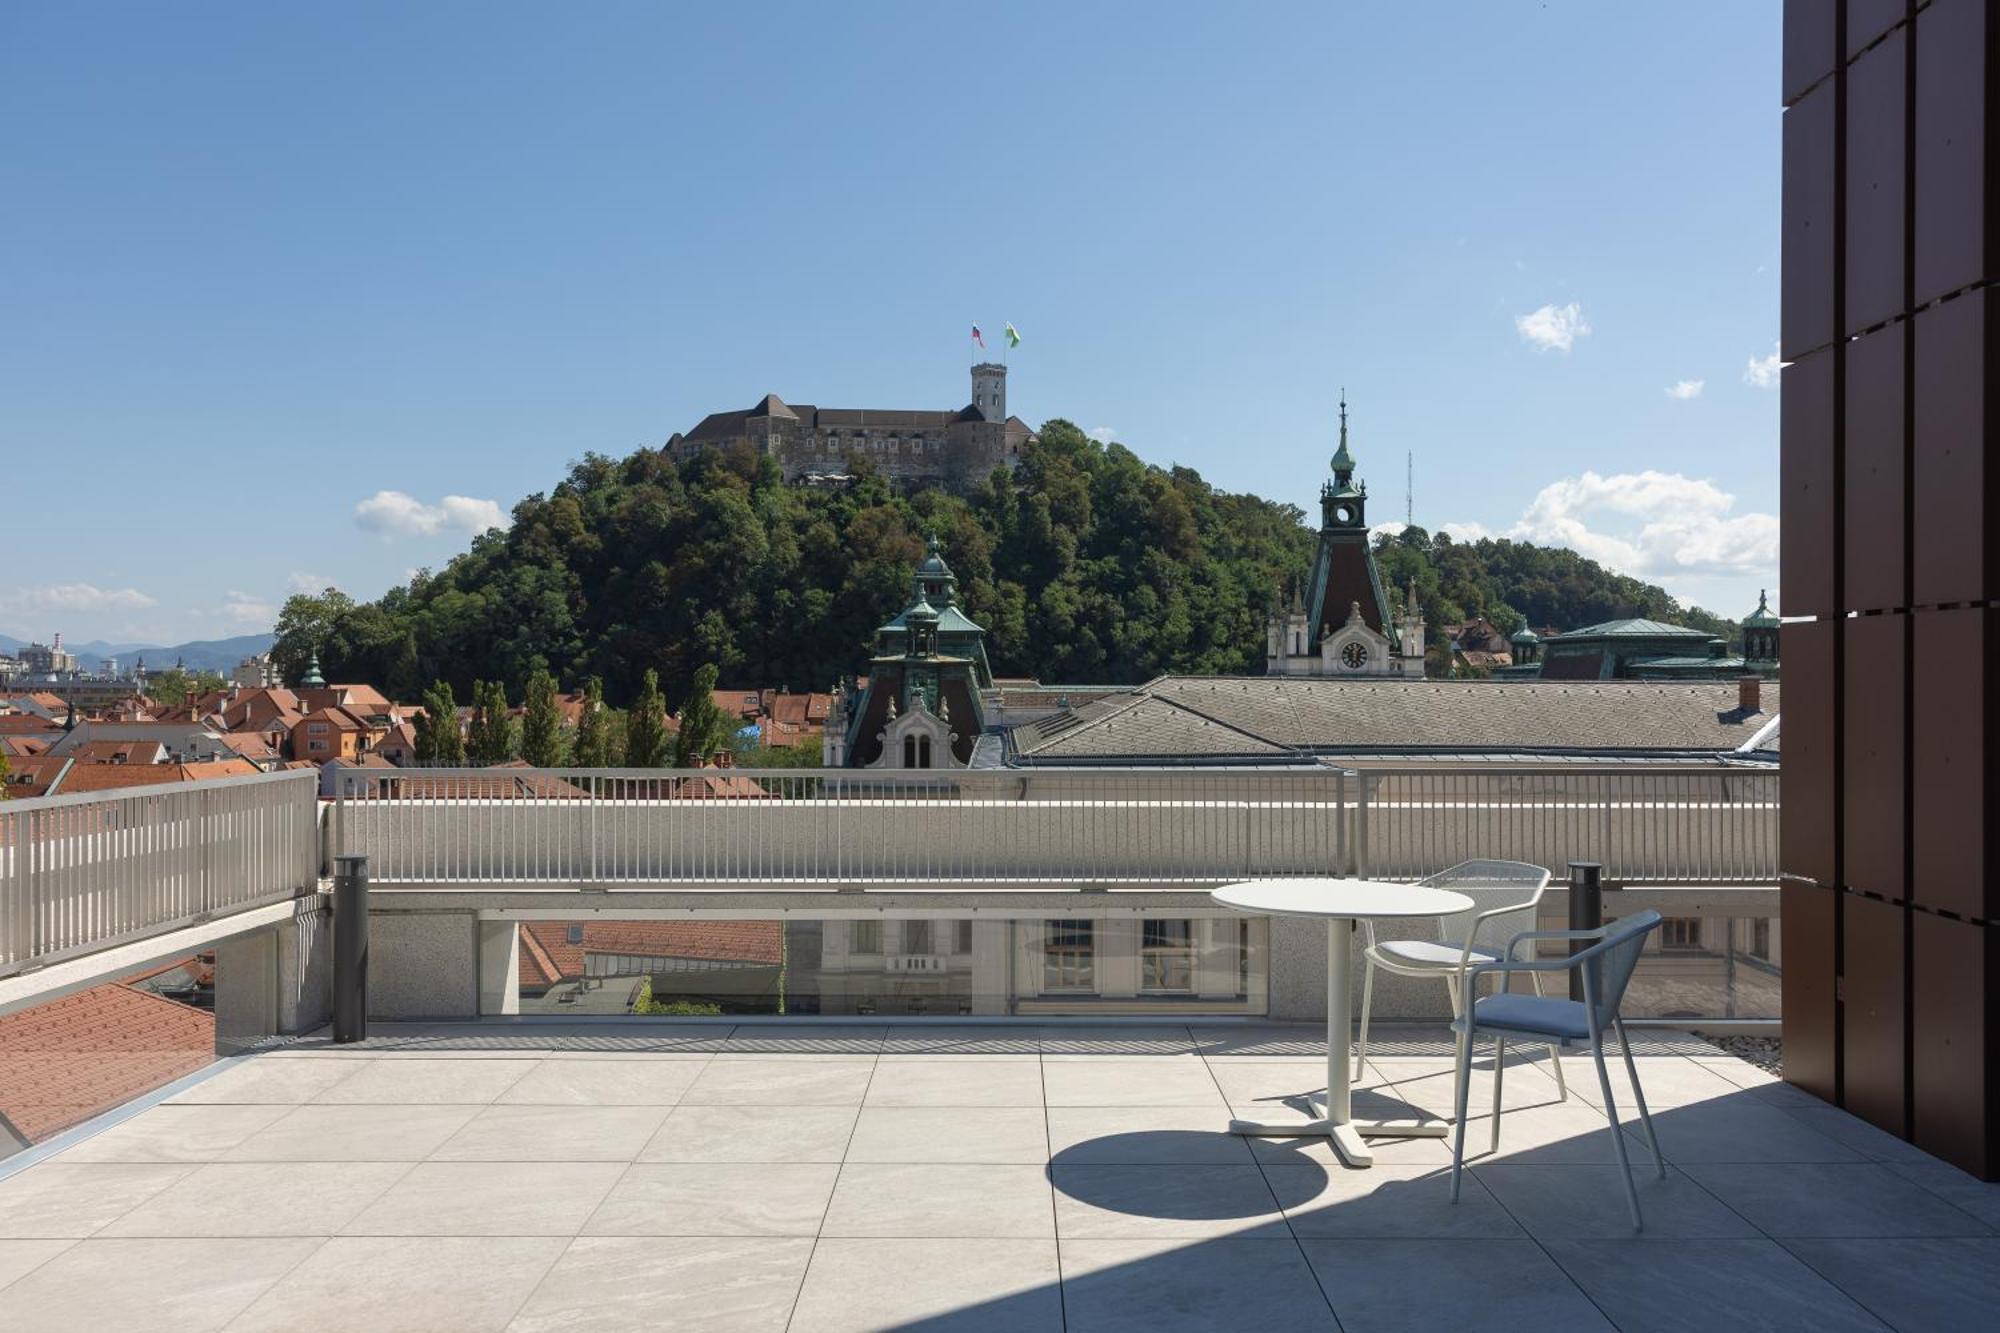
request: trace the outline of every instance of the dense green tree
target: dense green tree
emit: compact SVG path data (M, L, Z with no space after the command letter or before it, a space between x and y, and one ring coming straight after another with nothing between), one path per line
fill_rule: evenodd
M7 781L10 771L8 757L4 750L0 750L0 802L11 798Z
M626 717L624 765L628 767L647 768L664 766L669 756L665 702L659 688L657 672L649 667L642 677L639 693Z
M678 717L678 732L675 738L673 766L677 768L697 767L706 763L718 752L728 748L733 729L730 719L715 702L714 694L719 677L718 668L711 662L696 669L691 689Z
M612 766L612 726L603 701L602 680L593 675L585 686L583 707L573 745L573 763L583 768L602 768Z
M210 670L189 671L179 666L169 670L148 674L144 691L147 697L169 708L180 708L192 697L225 687L226 681L220 673Z
M559 767L564 763L565 737L561 714L556 705L557 681L545 670L537 670L528 678L521 730L521 753L526 762L535 767Z
M467 758L476 765L502 763L513 757L513 724L504 685L499 681L488 682L475 682L473 697L473 711L468 731Z
M457 708L451 687L448 682L439 679L425 692L423 703L424 711L415 722L415 744L416 758L420 763L456 766L465 763L465 747L458 723Z

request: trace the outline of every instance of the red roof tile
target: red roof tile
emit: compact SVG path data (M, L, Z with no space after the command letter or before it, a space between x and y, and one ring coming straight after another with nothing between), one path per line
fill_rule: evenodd
M0 1018L0 1116L26 1141L34 1144L181 1076L204 1067L214 1061L214 1015L123 984L111 982Z
M561 979L583 976L586 953L739 962L773 966L783 960L782 924L775 921L595 921L580 922L522 922L519 973L521 983L543 988ZM571 941L572 927L580 928L581 940Z

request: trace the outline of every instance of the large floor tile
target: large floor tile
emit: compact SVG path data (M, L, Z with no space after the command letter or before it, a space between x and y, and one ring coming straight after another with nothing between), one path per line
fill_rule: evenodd
M1651 1116L1664 1155L1674 1163L1856 1163L1868 1160L1861 1153L1820 1132L1796 1114L1753 1101L1743 1096L1661 1109ZM1644 1133L1636 1113L1621 1107L1628 1133L1636 1137Z
M1349 1237L1374 1239L1464 1237L1519 1237L1522 1231L1473 1176L1465 1179L1458 1204L1451 1203L1449 1170L1428 1166L1378 1165L1361 1171L1306 1164L1262 1167L1294 1233L1301 1237Z
M1207 1027L1196 1025L1189 1029L1196 1052L1208 1058L1288 1058L1297 1059L1324 1058L1326 1040L1325 1027L1312 1025L1219 1026Z
M1045 1059L1042 1066L1046 1105L1052 1106L1208 1106L1224 1113L1226 1105L1206 1062L1198 1059L1127 1057L1086 1061Z
M1543 1164L1616 1164L1616 1143L1604 1112L1576 1098L1567 1102L1539 1105L1527 1109L1506 1111L1500 1118L1499 1149L1491 1149L1493 1119L1489 1108L1468 1116L1465 1128L1465 1157L1468 1164L1504 1162ZM1636 1168L1651 1161L1642 1140L1628 1137L1626 1144ZM1449 1160L1452 1138L1441 1140Z
M552 1059L542 1061L498 1097L501 1103L513 1105L637 1106L672 1106L706 1067L703 1062L683 1059Z
M1915 1145L1845 1111L1825 1104L1814 1106L1789 1106L1780 1108L1790 1117L1823 1136L1841 1144L1866 1159L1892 1164L1902 1163L1921 1164L1937 1160Z
M1055 1166L1050 1173L1054 1187L1057 1234L1064 1238L1264 1237L1285 1235L1284 1214L1259 1168L1253 1164L1184 1166L1163 1170L1156 1166L1120 1165Z
M436 1150L432 1161L511 1161L524 1162L633 1161L663 1122L669 1109L661 1106L560 1106L495 1104L484 1109Z
M74 1245L0 1291L0 1328L36 1333L104 1333L108 1330L169 1329L179 1333L221 1329L323 1243L318 1239L93 1239Z
M1897 1162L1889 1164L1891 1170L2000 1231L2000 1183L1985 1182L1943 1161L1928 1157L1922 1162Z
M168 1099L169 1104L208 1103L270 1104L299 1104L308 1102L365 1068L370 1062L362 1059L334 1059L280 1058L274 1055L242 1057L212 1076Z
M1552 1256L1624 1333L1711 1333L1719 1329L1815 1330L1830 1333L1883 1329L1864 1309L1767 1239L1641 1239L1555 1240L1546 1246Z
M880 1052L885 1059L898 1058L974 1057L992 1059L1008 1058L1034 1060L1039 1058L1040 1048L1036 1029L1013 1026L985 1025L910 1024L885 1029Z
M426 1162L415 1167L342 1229L344 1234L371 1236L532 1236L576 1234L626 1168L618 1163L572 1162L568 1163Z
M917 1328L932 1333L1032 1333L1039 1329L1057 1333L1064 1328L1056 1244L1047 1239L885 1239L825 1238L815 1248L790 1326L792 1333L862 1333L866 1330Z
M1345 1164L1325 1135L1304 1135L1297 1137L1269 1136L1242 1136L1241 1140L1259 1163L1269 1165L1294 1165L1315 1164L1328 1169L1345 1169ZM1450 1165L1449 1141L1436 1137L1369 1137L1365 1139L1376 1165L1419 1166L1434 1169ZM1259 1106L1236 1106L1233 1111L1235 1118L1281 1124L1294 1120L1303 1123L1307 1118L1302 1108Z
M800 1055L873 1056L881 1050L887 1030L884 1026L864 1025L824 1025L802 1022L789 1024L739 1026L723 1044L724 1051Z
M0 1183L0 1237L32 1239L83 1238L91 1235L188 1175L195 1168L180 1164L67 1163L59 1159L43 1162Z
M1050 1107L1046 1113L1051 1159L1059 1165L1242 1165L1252 1160L1246 1139L1226 1133L1226 1117L1206 1107Z
M798 1163L786 1164L650 1163L631 1166L585 1224L586 1235L689 1236L812 1236L817 1232L840 1168L831 1164Z
M682 1106L673 1109L636 1159L648 1162L840 1162L844 1156L860 1111L853 1106Z
M1618 1166L1566 1165L1527 1165L1501 1163L1467 1168L1486 1185L1518 1224L1539 1240L1632 1236L1633 1232L1624 1181ZM1649 1238L1754 1238L1756 1229L1677 1168L1670 1168L1664 1181L1635 1161L1633 1174L1643 1217L1643 1235Z
M1994 1234L1984 1222L1877 1163L1850 1165L1696 1165L1685 1168L1692 1177L1771 1237L1785 1238L1982 1236Z
M572 1241L507 1328L509 1333L621 1333L624 1329L692 1333L784 1333L814 1243L808 1238L677 1237L668 1245L653 1237L585 1237Z
M1040 1107L935 1107L871 1106L862 1109L845 1161L861 1163L945 1163L1042 1164L1049 1160L1045 1113Z
M1747 1102L1759 1099L1697 1060L1678 1056L1644 1056L1635 1060L1647 1107L1656 1111L1697 1102L1724 1100ZM1569 1091L1600 1107L1604 1098L1594 1064L1588 1054L1563 1056ZM1622 1114L1636 1115L1636 1104L1622 1058L1618 1054L1613 1041L1606 1046L1606 1068L1614 1099Z
M1458 1239L1306 1239L1301 1244L1343 1327L1351 1333L1428 1333L1441 1329L1476 1329L1486 1333L1545 1333L1611 1329L1601 1313L1532 1240L1523 1237Z
M682 1096L681 1105L749 1105L753 1106L860 1105L875 1069L874 1059L803 1061L772 1058L710 1062Z
M1042 1067L1038 1061L997 1060L991 1061L969 1061L904 1059L883 1061L877 1066L866 1093L866 1104L872 1107L1041 1107L1043 1103Z
M924 1238L975 1237L1049 1238L1056 1234L1047 1168L1021 1165L849 1164L842 1168L822 1229L823 1236Z
M1090 1026L1066 1024L1054 1024L1039 1030L1038 1043L1043 1057L1120 1057L1173 1055L1182 1056L1194 1054L1194 1044L1188 1029L1179 1025Z
M1869 1239L1790 1240L1783 1243L1792 1253L1880 1319L1901 1331L1939 1330L1954 1333L1989 1325L2000 1306L2000 1238Z
M230 1161L418 1161L428 1156L468 1122L481 1109L474 1105L402 1106L369 1105L311 1105L294 1108L277 1121L225 1152L221 1158Z
M533 1060L471 1058L467 1059L414 1058L402 1060L380 1059L367 1064L350 1077L332 1085L313 1100L320 1104L393 1104L398 1105L491 1103L536 1066Z
M106 1236L155 1237L201 1237L326 1236L337 1232L413 1167L407 1163L277 1163L217 1163L206 1165L134 1209L98 1234Z
M1066 1327L1069 1333L1212 1333L1216 1330L1332 1330L1338 1326L1297 1242L1287 1237L1276 1239L1139 1240L1133 1239L1062 1240L1059 1245Z
M293 1108L283 1105L252 1105L163 1104L149 1109L70 1148L61 1155L68 1162L210 1162L288 1113Z
M282 1278L230 1326L229 1333L489 1333L502 1331L567 1245L564 1238L531 1236L453 1237L335 1237Z
M1211 1077L1229 1103L1235 1105L1302 1103L1308 1095L1323 1094L1326 1087L1326 1066L1323 1060L1272 1059L1219 1060L1209 1063Z
M0 1239L0 1289L5 1287L79 1242L73 1239Z

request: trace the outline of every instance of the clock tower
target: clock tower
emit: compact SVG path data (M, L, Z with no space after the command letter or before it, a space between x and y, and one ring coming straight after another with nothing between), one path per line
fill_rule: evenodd
M1347 409L1343 391L1339 405L1338 446L1330 461L1332 477L1321 486L1321 528L1304 601L1304 634L1282 616L1274 616L1267 635L1267 674L1421 678L1423 674L1422 620L1413 601L1394 619L1376 564L1367 523L1365 483L1358 480L1356 462L1349 444Z

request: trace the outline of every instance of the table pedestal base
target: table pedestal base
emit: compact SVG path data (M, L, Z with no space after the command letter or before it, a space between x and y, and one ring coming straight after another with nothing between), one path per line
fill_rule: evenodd
M1342 1161L1351 1166L1371 1166L1374 1159L1365 1142L1368 1137L1419 1138L1445 1138L1449 1130L1449 1122L1434 1119L1352 1120L1337 1124L1323 1117L1315 1120L1274 1122L1232 1119L1229 1124L1229 1133L1254 1137L1291 1138L1327 1137Z

